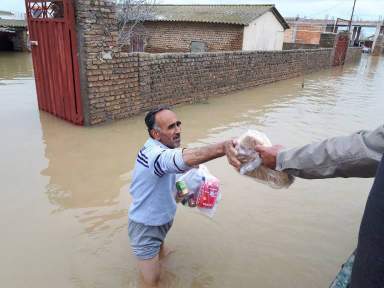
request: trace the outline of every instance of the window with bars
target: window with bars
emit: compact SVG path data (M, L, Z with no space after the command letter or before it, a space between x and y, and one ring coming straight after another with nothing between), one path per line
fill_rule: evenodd
M60 19L64 18L64 5L63 1L57 0L59 1L28 1L27 4L27 12L32 18L36 18L47 19L47 18L54 19Z

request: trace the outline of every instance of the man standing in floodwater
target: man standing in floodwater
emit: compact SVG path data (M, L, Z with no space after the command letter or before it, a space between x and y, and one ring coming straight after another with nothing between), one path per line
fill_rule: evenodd
M167 107L160 107L150 111L146 114L145 121L149 135L150 136L140 151L137 156L130 190L133 200L129 210L129 220L128 231L133 252L138 260L138 266L146 285L150 287L155 287L159 284L161 271L160 260L167 256L171 251L164 246L165 238L172 225L176 211L175 190L176 174L183 173L195 166L219 157L226 155L229 150L234 147L234 142L231 140L192 149L179 149L181 142L181 123L174 112Z

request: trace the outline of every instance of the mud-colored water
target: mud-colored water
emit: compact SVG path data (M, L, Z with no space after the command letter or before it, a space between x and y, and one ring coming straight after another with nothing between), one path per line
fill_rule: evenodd
M127 233L127 210L130 203L129 186L136 153L147 138L142 115L130 119L92 128L77 127L38 110L30 55L21 53L1 53L0 58L0 162L1 194L0 224L1 230L0 255L0 279L2 287L137 287L137 273L134 259L130 251ZM211 172L221 180L223 198L213 219L209 219L190 209L180 207L166 242L177 251L168 259L164 278L167 287L327 287L343 263L356 246L358 228L372 179L297 180L288 190L275 190L239 175L221 158L207 164ZM348 134L361 129L372 129L383 123L384 62L382 58L364 56L358 64L307 75L302 89L303 78L288 80L212 99L208 103L181 106L174 109L183 123L182 139L185 146L196 146L238 136L248 129L257 129L266 133L273 142L292 147L332 136Z

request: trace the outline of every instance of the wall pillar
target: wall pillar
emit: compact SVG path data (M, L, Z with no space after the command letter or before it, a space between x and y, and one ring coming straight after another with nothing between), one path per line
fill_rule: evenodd
M92 125L117 119L126 118L137 113L140 108L138 104L139 91L138 70L138 55L123 53L117 43L118 31L116 9L115 1L109 0L73 0L75 6L76 24L78 43L81 94L83 106L84 120L84 125Z
M339 33L338 33L335 40L335 44L334 48L332 65L335 66L343 65L345 60L348 48L349 42L349 33L347 32L341 32Z

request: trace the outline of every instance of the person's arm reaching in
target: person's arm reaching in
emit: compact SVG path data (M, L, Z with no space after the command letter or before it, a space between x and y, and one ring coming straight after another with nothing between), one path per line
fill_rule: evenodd
M263 160L263 164L268 167L279 171L283 171L298 177L312 179L339 177L373 177L377 168L379 162L384 152L384 126L381 126L373 131L362 131L351 135L332 138L327 139L321 142L306 145L302 147L286 150L276 146L268 147L260 146L256 146L256 152L257 150Z

